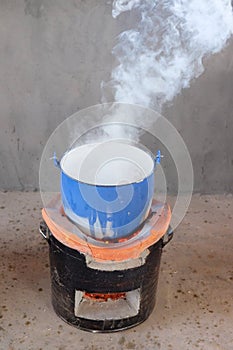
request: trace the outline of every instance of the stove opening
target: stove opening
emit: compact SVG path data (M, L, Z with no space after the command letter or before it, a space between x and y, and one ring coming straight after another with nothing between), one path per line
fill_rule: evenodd
M108 293L92 293L75 290L75 304L74 313L76 317L81 317L86 319L97 320L105 320L122 319L138 315L140 304L140 289L136 289L128 292Z

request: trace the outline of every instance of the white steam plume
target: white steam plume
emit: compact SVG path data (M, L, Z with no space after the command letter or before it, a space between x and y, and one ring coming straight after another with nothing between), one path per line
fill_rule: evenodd
M112 71L110 83L104 84L104 91L113 90L115 101L139 104L161 111L163 104L171 100L184 88L188 87L192 79L198 77L203 71L203 58L211 54L219 52L233 32L233 18L231 0L114 0L112 14L114 18L126 11L133 10L141 17L134 28L123 32L119 35L118 44L114 47L113 52L120 64Z

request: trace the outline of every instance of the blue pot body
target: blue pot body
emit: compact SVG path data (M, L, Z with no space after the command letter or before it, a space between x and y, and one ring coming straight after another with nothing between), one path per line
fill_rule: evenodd
M61 193L65 214L80 227L82 231L96 239L117 239L125 237L137 230L138 226L145 220L148 215L151 205L154 192L154 175L153 173L141 181L130 184L107 186L87 184L79 181L68 176L61 169Z

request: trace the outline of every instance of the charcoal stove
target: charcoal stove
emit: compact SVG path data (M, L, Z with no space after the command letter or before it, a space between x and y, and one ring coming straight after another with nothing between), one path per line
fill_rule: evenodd
M94 332L111 332L118 331L138 325L147 319L155 307L156 293L162 249L171 239L173 235L170 225L171 213L168 205L156 201L152 202L149 216L139 228L128 236L114 241L98 240L83 233L65 214L60 196L57 196L47 208L42 210L43 221L40 226L40 232L49 244L49 248L51 279L52 301L53 307L58 316L71 325L83 330Z

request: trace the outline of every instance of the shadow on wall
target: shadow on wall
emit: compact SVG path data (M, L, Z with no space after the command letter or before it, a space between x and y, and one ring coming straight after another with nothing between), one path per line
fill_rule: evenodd
M43 0L24 0L25 4L25 8L24 11L26 15L30 15L36 18L40 18L42 16L43 10Z

